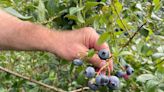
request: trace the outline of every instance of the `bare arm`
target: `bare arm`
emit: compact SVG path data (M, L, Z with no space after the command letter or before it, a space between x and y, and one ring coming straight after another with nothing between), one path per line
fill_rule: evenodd
M23 21L20 20L0 10L0 50L32 50L47 51L58 55L59 56L68 60L72 60L76 58L78 58L78 53L86 53L90 48L94 48L96 50L105 49L109 50L107 43L105 43L101 45L97 45L97 41L99 37L99 36L95 31L94 29L89 27L71 31L60 32L58 31L53 31L44 27L43 26L34 24L29 22ZM99 59L97 54L96 53L93 57L89 62L98 67L102 67L105 63L101 60ZM110 67L112 71L112 60Z
M50 38L50 36L51 32L47 29L38 25L35 25L29 22L22 21L0 10L0 49L6 50L10 49L17 50L46 50L47 44Z

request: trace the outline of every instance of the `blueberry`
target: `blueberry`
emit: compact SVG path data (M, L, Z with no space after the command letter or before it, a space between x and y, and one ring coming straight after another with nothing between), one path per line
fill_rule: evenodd
M83 63L84 62L80 59L74 59L73 62L73 64L77 66L81 66Z
M120 29L121 31L125 31L121 28Z
M100 2L102 0L97 0L95 1Z
M93 83L90 81L88 82L88 86L91 90L95 91L99 89L99 86L94 83Z
M128 32L124 32L124 35L127 36L130 34Z
M99 55L100 59L105 60L109 58L109 51L105 50L107 49L103 49L98 52L98 57Z
M128 67L126 70L126 74L129 75L131 75L134 71L135 70L131 67Z
M125 72L120 71L117 71L115 75L119 78L123 77L124 73Z
M115 30L115 32L118 32L119 31L117 27Z
M95 69L92 67L87 67L85 71L85 75L87 78L91 78L95 76Z
M126 70L128 68L131 67L129 64L127 64L124 66Z
M101 74L100 76L99 74L96 78L96 84L100 86L104 86L108 84L109 80L109 79L106 75Z
M126 74L124 74L123 77L126 81L127 80L129 79L129 76Z
M114 90L118 89L120 85L120 81L119 81L118 77L114 76L110 76L109 78L109 82L107 86L109 86L107 87L111 89Z

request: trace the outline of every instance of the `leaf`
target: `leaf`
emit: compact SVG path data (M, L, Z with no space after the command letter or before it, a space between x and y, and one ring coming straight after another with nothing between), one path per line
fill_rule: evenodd
M157 84L159 84L159 81L153 80L149 80L146 84L146 88L147 86L146 91L147 92L156 92L157 88Z
M71 7L69 10L69 14L72 15L84 9L84 7Z
M47 7L48 13L52 16L55 14L56 6L55 0L49 0L47 4Z
M159 88L164 91L164 83L160 83L162 84L159 84Z
M119 25L120 28L124 30L127 30L125 28L126 27L128 30L131 29L131 26L127 22L125 19L122 19L122 23L120 19L116 20L117 24ZM122 24L123 23L123 24ZM125 27L124 26L125 26Z
M90 49L92 50L89 50L87 55L89 58L93 56L95 53L94 49Z
M141 51L144 55L145 54L149 51L150 48L146 45L143 45L141 49Z
M119 56L126 55L132 55L133 57L133 54L131 52L127 51L122 51L119 55Z
M118 13L119 14L120 14L123 8L121 3L117 1L115 4L116 9Z
M77 18L80 23L85 23L84 19L83 18L81 13L79 11L77 14Z
M163 20L152 12L151 17L153 19L161 21Z
M100 3L98 2L86 2L85 7L87 9L98 5Z
M71 74L74 68L74 64L72 62L70 66L70 71L69 71Z
M161 5L160 0L153 0L153 4L155 5L155 11L158 11L160 9Z
M85 72L81 71L78 76L77 81L77 83L82 85L85 84L86 84L87 80L86 81L84 73Z
M106 41L109 40L110 37L109 32L106 32L102 34L99 38L97 43L100 45Z
M11 7L7 7L9 8L4 8L4 10L12 15L21 19L29 19L33 17L31 16L24 16Z
M46 19L45 15L47 10L46 9L44 4L42 0L39 0L39 5L37 7L38 19L40 21L45 21L46 20L45 17Z
M157 58L164 57L164 53L154 53L152 56L155 58Z
M149 31L147 29L143 28L141 28L143 29L139 31L140 34L146 37L149 35Z
M164 54L164 44L163 46L159 46L157 49L157 51L162 53L163 52Z
M142 11L143 11L143 9L141 3L137 3L136 6L136 8Z
M146 81L151 80L155 78L155 76L151 74L143 74L137 77L137 81L145 83Z

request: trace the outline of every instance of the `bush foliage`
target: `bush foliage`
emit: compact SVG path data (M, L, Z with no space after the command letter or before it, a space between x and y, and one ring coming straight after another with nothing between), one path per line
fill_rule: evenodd
M119 65L127 63L131 64L135 70L134 74L130 78L129 80L120 79L121 81L121 89L113 91L116 92L164 92L164 18L164 0L154 0L101 0L101 2L96 2L96 0L0 0L0 7L11 14L23 20L27 21L31 21L35 23L43 25L49 28L61 29L66 30L76 29L84 27L92 27L101 35L98 42L100 44L106 41L109 45L113 54L114 68L113 74L119 69ZM44 52L28 52L6 51L0 51L0 66L9 69L22 75L27 76L31 78L46 84L63 89L63 90L70 91L87 86L87 79L85 78L83 73L88 63L81 67L74 67L71 63L64 60L55 56L50 53ZM48 92L52 91L33 82L17 77L13 76L12 74L0 71L0 92ZM102 88L98 91L105 92L110 91L106 88ZM91 90L86 90L86 92L91 92Z

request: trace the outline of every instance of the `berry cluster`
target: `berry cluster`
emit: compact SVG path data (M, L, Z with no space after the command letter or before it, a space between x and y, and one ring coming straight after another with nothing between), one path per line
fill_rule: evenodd
M99 51L98 54L99 58L103 60L106 60L107 63L103 67L98 70L98 73L95 69L95 68L90 66L86 68L84 73L85 77L89 79L88 83L88 87L92 90L96 91L97 90L102 86L106 86L110 89L115 90L119 88L120 84L119 78L129 79L128 78L128 76L132 74L134 71L134 69L128 64L125 65L123 70L127 71L125 72L121 71L121 70L116 72L115 76L107 76L106 73L102 73L104 68L109 66L109 61L110 57L108 56L110 56L109 51L108 51L104 49L103 49ZM84 62L80 59L74 59L73 62L73 64L77 66L81 66L83 63Z

